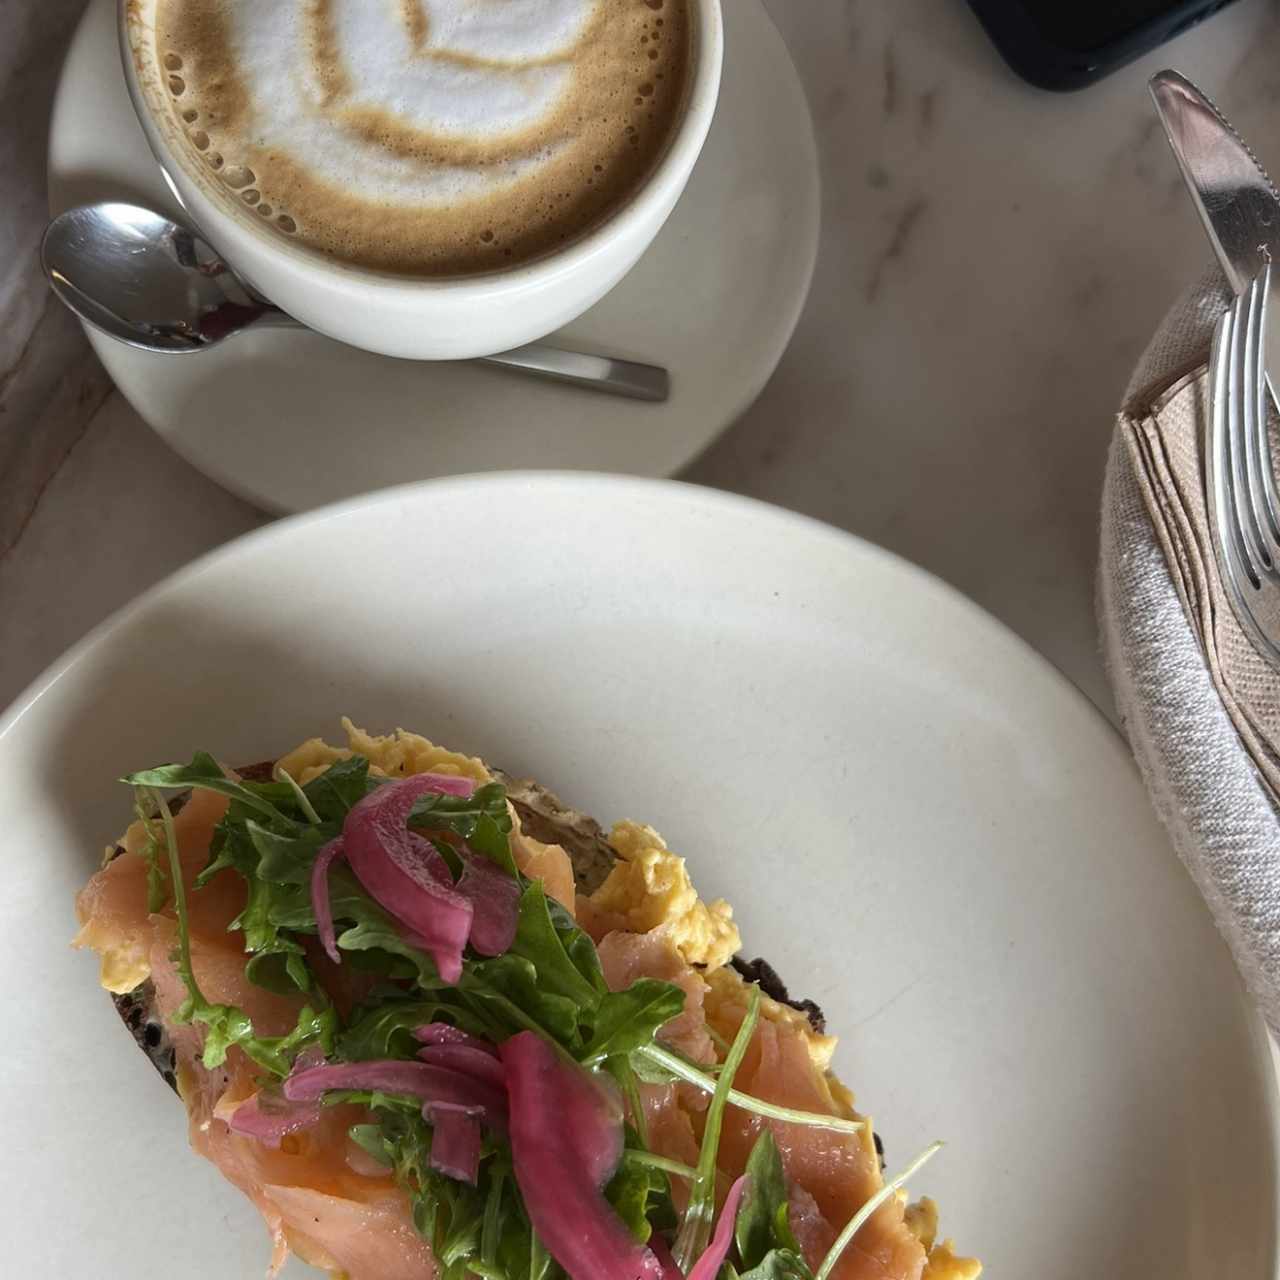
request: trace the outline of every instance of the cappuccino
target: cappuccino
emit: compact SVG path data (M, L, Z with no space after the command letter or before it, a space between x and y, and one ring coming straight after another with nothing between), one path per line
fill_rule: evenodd
M660 160L683 110L692 39L689 0L159 0L156 19L156 67L195 161L250 213L281 235L352 264L404 275L462 275L503 269L552 252L592 229L628 200Z

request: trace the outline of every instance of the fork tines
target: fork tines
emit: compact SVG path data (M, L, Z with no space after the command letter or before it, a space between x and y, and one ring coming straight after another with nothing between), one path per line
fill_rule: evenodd
M1211 529L1224 585L1239 620L1264 655L1280 666L1280 634L1276 634L1274 603L1262 611L1259 592L1280 592L1280 501L1277 497L1268 432L1269 387L1265 365L1265 344L1271 271L1269 264L1221 317L1215 329L1210 361L1211 412L1206 441L1206 487Z

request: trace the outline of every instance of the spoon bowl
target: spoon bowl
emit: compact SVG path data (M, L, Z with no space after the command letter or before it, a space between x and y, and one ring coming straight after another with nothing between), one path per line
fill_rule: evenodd
M143 349L178 353L200 351L254 324L290 322L279 310L254 298L208 243L191 229L155 211L124 203L108 202L70 209L51 220L41 245L42 265L56 295L73 311L115 339Z

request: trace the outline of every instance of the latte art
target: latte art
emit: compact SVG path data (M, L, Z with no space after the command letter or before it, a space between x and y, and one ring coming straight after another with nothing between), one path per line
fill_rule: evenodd
M662 153L683 105L690 38L687 0L160 0L155 45L176 111L195 154L241 202L282 233L349 262L397 272L451 274L497 269L553 250L603 220L631 195Z

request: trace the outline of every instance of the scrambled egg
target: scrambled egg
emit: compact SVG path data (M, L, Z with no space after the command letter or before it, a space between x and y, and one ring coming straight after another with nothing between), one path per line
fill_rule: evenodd
M916 1204L908 1205L905 1211L906 1225L921 1243L926 1252L927 1260L921 1280L977 1280L982 1270L981 1263L975 1259L956 1256L950 1239L935 1244L938 1224L938 1208L932 1200L926 1197Z
M303 786L335 763L359 754L369 760L371 772L388 776L404 776L427 772L470 777L481 783L491 781L491 775L481 760L439 747L422 736L399 729L393 734L382 736L370 735L343 716L342 724L348 738L348 748L335 747L318 738L309 739L279 760L277 766Z
M688 874L684 859L671 852L654 828L627 821L614 825L609 841L619 858L610 874L590 899L593 910L610 919L611 927L642 934L663 926L670 941L688 964L707 969L720 969L741 949L741 940L730 905L722 899L706 904L699 897Z

